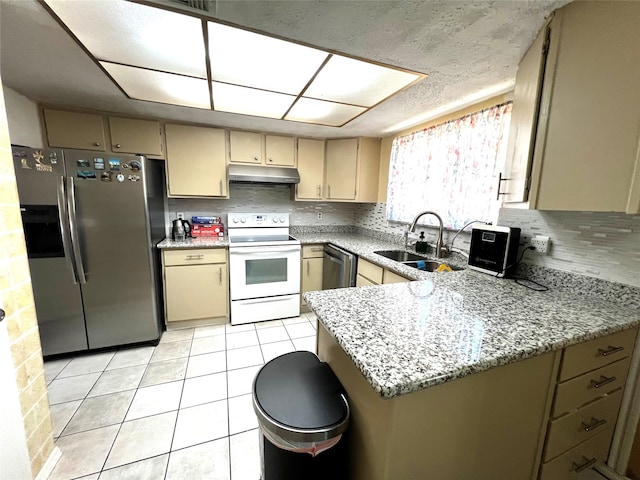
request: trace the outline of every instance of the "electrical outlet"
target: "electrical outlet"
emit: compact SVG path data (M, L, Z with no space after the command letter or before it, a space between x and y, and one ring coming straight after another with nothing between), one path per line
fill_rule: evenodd
M321 220L323 219L323 215L322 211L318 211L317 214L317 220Z
M530 242L530 246L534 247L536 252L546 254L548 253L550 241L550 238L547 236L536 235L531 238Z
M177 212L177 219L183 220L184 218L184 213L182 212Z

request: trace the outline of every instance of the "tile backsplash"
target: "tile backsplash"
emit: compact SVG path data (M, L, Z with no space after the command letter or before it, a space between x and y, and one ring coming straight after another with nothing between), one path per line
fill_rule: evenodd
M293 187L281 185L231 184L230 189L230 199L194 199L172 198L168 199L169 216L171 220L176 218L177 212L184 212L186 220L195 215L213 215L222 216L226 224L226 214L237 212L262 212L289 213L291 225L307 225L318 226L341 225L353 225L356 204L324 202L299 202L293 201ZM318 212L322 212L322 219L318 220Z
M528 238L536 234L549 236L552 240L549 255L542 255L527 251L522 262L640 287L640 215L628 215L620 213L534 211L519 209L501 209L497 224L522 228L523 237ZM362 231L375 231L393 236L402 234L407 225L386 221L386 203L366 204L322 202L294 202L292 187L279 185L272 186L239 184L230 186L230 199L215 200L207 199L168 199L170 219L176 218L176 212L184 212L187 219L196 214L220 215L224 217L229 213L269 211L290 213L292 226L305 226L315 228L352 225ZM468 252L470 235L465 232L456 239L454 246ZM435 242L437 229L418 227L418 231L424 230L427 241ZM453 232L447 231L443 241L448 242ZM317 212L322 212L322 220L317 219Z
M547 256L527 251L522 262L550 268L640 287L640 215L631 215L607 212L581 212L535 211L508 208L500 210L499 225L521 227L523 236L528 238L535 234L549 236L551 240L551 247Z

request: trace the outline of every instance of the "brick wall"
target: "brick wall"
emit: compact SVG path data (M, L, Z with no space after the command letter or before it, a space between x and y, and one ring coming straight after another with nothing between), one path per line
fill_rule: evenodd
M38 328L19 207L2 87L0 83L0 288L7 316L6 320L18 388L20 392L20 403L24 421L32 472L35 478L54 448L51 422Z

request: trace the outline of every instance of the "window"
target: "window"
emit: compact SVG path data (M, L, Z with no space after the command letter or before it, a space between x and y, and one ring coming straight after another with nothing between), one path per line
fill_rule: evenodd
M498 175L505 163L512 102L509 102L401 137L394 139L391 153L387 199L387 219L396 222L410 223L416 214L424 210L431 210L441 215L445 228L458 229L471 220L496 221L500 203L497 199ZM429 216L420 221L433 222Z

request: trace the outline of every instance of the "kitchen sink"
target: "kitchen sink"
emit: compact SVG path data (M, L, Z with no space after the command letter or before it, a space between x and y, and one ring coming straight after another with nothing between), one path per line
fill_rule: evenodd
M412 261L402 262L404 265L425 271L432 272L436 271L443 263L432 261L425 260L423 261ZM446 264L451 270L456 271L463 270L463 268Z
M408 252L401 250L385 250L381 251L374 251L374 253L389 259L400 262L404 262L422 260L426 260L423 256L418 255Z

